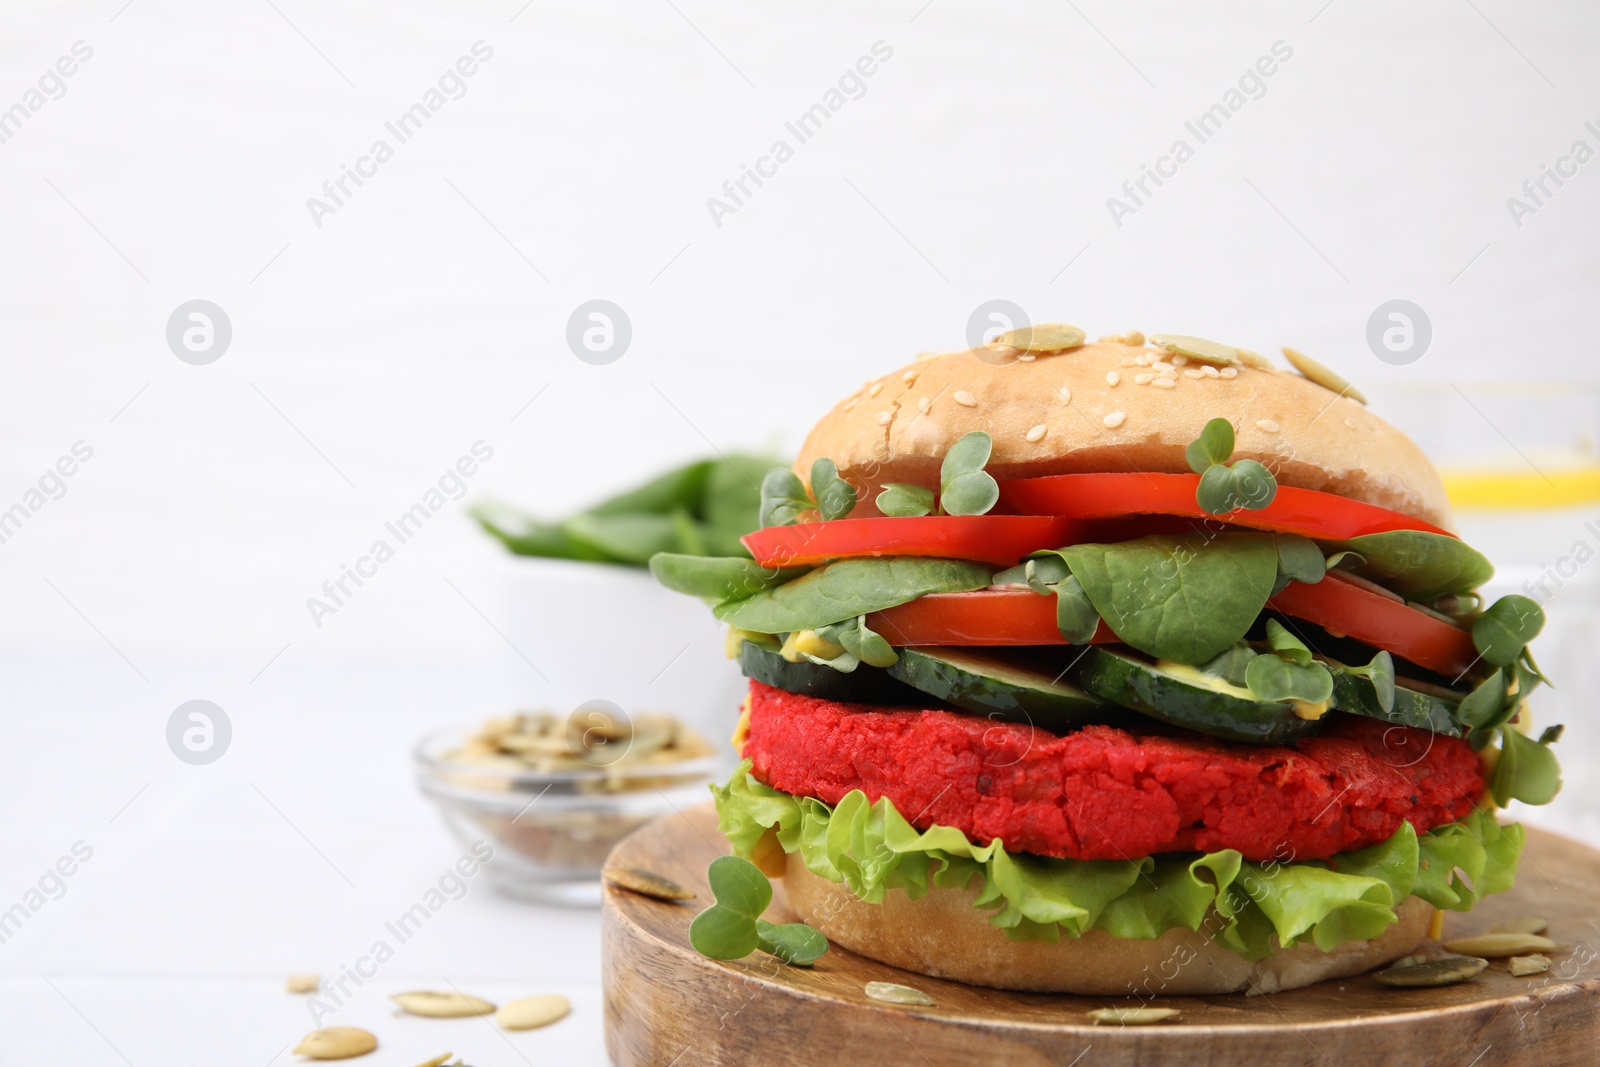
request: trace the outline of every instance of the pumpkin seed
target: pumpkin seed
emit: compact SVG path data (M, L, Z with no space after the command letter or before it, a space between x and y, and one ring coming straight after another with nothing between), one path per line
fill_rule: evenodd
M1520 916L1493 925L1488 928L1487 933L1513 933L1533 935L1545 934L1549 926L1547 919L1535 916Z
M1233 366L1240 362L1238 349L1206 339L1182 335L1149 335L1149 341L1172 353L1179 354L1198 361L1222 366Z
M520 999L502 1006L495 1014L495 1021L503 1028L509 1030L527 1030L545 1026L560 1020L570 1012L570 1002L566 997L556 994L545 994Z
M1548 971L1551 963L1550 959L1541 953L1523 956L1513 956L1508 960L1510 972L1513 976L1528 976Z
M1396 987L1432 987L1454 984L1474 978L1487 967L1488 961L1482 958L1463 956L1453 956L1403 967L1393 967L1375 972L1372 978L1383 984Z
M866 983L865 992L870 999L891 1003L906 1005L932 1006L935 1002L931 997L919 989L896 983L874 981Z
M1267 357L1248 349L1235 347L1235 351L1240 362L1246 366L1259 370L1274 371L1275 367Z
M496 1006L479 998L456 992L417 991L393 995L390 999L396 1002L403 1011L413 1015L436 1018L451 1018L476 1016L494 1013Z
M1007 346L1026 352L1050 353L1080 347L1085 343L1086 333L1077 327L1063 324L1041 324L1009 330L997 336L992 343Z
M1130 1025L1148 1025L1176 1017L1179 1013L1176 1009L1166 1008L1103 1008L1087 1012L1096 1025L1107 1024Z
M603 878L615 885L654 899L666 901L676 901L692 899L694 894L678 884L655 873L638 868L618 867L605 867L602 872Z
M351 1058L367 1054L376 1049L378 1043L376 1037L369 1032L355 1027L337 1026L318 1029L307 1034L293 1050L294 1054L317 1060L331 1060Z
M1317 361L1292 348L1284 347L1281 351L1293 367L1309 380L1329 390L1349 398L1364 405L1368 404L1367 398L1344 378Z
M320 986L320 980L317 975L307 974L291 975L286 981L286 992L300 994L316 993Z
M444 1067L454 1054L450 1052L448 1052L417 1065L417 1067Z
M1556 948L1554 940L1537 935L1514 933L1486 933L1473 937L1462 938L1444 942L1444 947L1449 951L1471 956L1481 956L1489 958L1502 958Z

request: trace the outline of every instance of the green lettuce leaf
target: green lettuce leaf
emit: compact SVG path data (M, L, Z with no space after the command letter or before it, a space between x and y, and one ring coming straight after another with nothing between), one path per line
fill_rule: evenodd
M1220 944L1253 961L1269 954L1276 946L1310 942L1327 952L1344 941L1373 939L1396 920L1393 906L1413 894L1440 908L1468 911L1481 897L1511 888L1523 841L1520 825L1499 826L1492 812L1477 809L1465 819L1418 835L1407 822L1387 841L1325 860L1246 862L1237 851L1159 856L1126 861L1055 859L1006 851L1000 839L979 847L954 827L936 825L919 832L884 798L873 804L857 789L833 805L776 791L754 779L746 760L726 785L712 787L722 829L738 854L747 855L769 830L815 874L846 885L856 897L874 904L896 889L917 900L932 888L978 889L973 903L1012 939L1053 941L1099 929L1118 937L1151 939L1177 927L1204 931Z

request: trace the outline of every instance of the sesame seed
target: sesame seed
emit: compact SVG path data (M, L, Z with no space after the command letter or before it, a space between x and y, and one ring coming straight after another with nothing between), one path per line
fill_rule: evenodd
M1125 335L1125 342L1130 345L1143 345L1145 342L1145 336L1141 331L1134 330Z
M1173 364L1166 361L1158 359L1151 365L1159 372L1164 373L1170 371L1175 372Z
M1155 374L1146 372L1138 374L1134 378L1135 384L1145 385L1149 384L1156 378Z
M917 376L917 371L913 369L905 372L902 377L903 381L909 384L914 382Z
M1184 376L1194 379L1198 379L1204 377L1202 370L1190 368L1183 371Z
M1061 386L1058 391L1058 395L1065 406L1071 403L1072 395L1070 388L1066 386Z
M1201 367L1202 372L1206 377L1217 378L1221 376L1220 371L1214 366L1207 364Z
M1354 422L1349 418L1345 418L1343 421L1346 426L1352 429L1356 429Z
M1260 429L1269 433L1278 433L1280 429L1279 425L1275 420L1269 419L1261 419L1256 421L1255 425Z
M1136 364L1140 366L1150 366L1152 362L1152 357L1150 353L1141 353L1135 360Z
M924 397L918 399L917 403L920 411L925 414L931 409L931 399Z
M1169 365L1161 368L1158 372L1158 377L1162 379L1175 379L1177 376L1177 370Z
M875 397L882 391L883 383L881 380L871 384L868 393L868 397Z
M1180 353L1173 356L1171 361L1174 366L1183 367L1188 361L1188 357Z
M969 391L963 390L959 390L953 393L953 398L958 403L967 407L977 407L977 401Z
M1126 414L1121 411L1115 411L1106 415L1103 420L1103 424L1108 428L1116 428L1123 424L1126 418Z
M1033 353L1022 353L1017 358L1019 362L1032 362L1037 359L1037 355Z
M1151 384L1156 387L1160 388L1171 389L1176 387L1176 379L1172 377L1157 377Z
M1136 365L1136 360L1132 357L1122 357L1119 364L1124 367L1130 367Z
M1031 443L1040 441L1048 433L1048 428L1046 424L1040 424L1031 428L1026 434L1026 440Z
M1117 371L1111 371L1106 374L1106 381L1108 386L1114 387L1119 384L1120 377Z
M888 425L892 418L892 411L885 410L879 412L876 416L876 420L879 425Z
M1238 373L1237 368L1231 367L1223 367L1219 373L1220 377L1226 379L1232 379L1237 377Z

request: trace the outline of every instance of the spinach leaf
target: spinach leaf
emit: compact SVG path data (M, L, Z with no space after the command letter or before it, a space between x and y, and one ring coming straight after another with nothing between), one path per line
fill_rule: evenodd
M1273 592L1280 592L1291 581L1313 584L1320 582L1326 573L1327 563L1320 548L1313 542L1302 536L1290 534L1277 534L1278 570Z
M1497 669L1463 698L1456 710L1456 717L1463 725L1479 728L1490 728L1500 724L1499 720L1506 707L1506 684L1503 670Z
M839 476L836 464L831 459L819 458L813 464L811 470L811 486L821 518L826 521L843 518L849 515L857 503L856 489Z
M1332 696L1333 678L1327 668L1317 663L1302 665L1275 655L1259 655L1249 663L1245 677L1246 685L1252 694L1262 701L1280 701L1293 700L1318 705Z
M575 540L594 547L614 561L645 567L655 553L687 547L681 544L678 523L671 514L662 515L638 513L600 514L590 512L576 516L565 523L564 530Z
M791 965L810 966L828 950L828 942L820 932L802 923L775 925L760 918L772 899L770 880L752 863L736 856L722 856L712 861L707 873L708 883L716 902L698 914L690 924L689 937L692 946L703 955L718 960L742 959L758 948Z
M1396 686L1392 656L1385 650L1380 650L1365 667L1343 667L1345 674L1366 678L1373 687L1380 709L1387 713L1391 711L1394 705Z
M755 483L771 460L745 455L737 455L695 462L658 476L642 485L605 500L561 522L544 522L490 503L474 506L472 516L510 551L518 555L644 566L656 551L727 556L748 555L739 538L757 528L761 493Z
M1271 471L1256 460L1242 459L1229 466L1225 462L1234 449L1235 437L1231 423L1221 417L1208 420L1199 437L1186 448L1186 460L1191 469L1201 476L1196 492L1196 501L1202 509L1212 514L1224 514L1241 508L1256 510L1264 508L1274 499L1277 489L1276 481Z
M931 490L909 483L888 483L876 499L876 506L885 516L898 517L921 517L931 513L935 505L935 495Z
M817 632L819 637L836 644L844 649L848 657L875 667L885 668L896 664L900 658L888 641L867 626L864 614L853 619L821 628ZM848 671L854 669L855 663L847 668L838 668L836 661L825 661L831 666Z
M931 593L975 590L990 585L992 570L978 563L910 557L848 558L818 568L793 581L757 592L745 599L727 602L715 608L718 619L743 629L771 634L816 628L908 602Z
M1260 614L1272 590L1277 570L1278 552L1273 534L1232 533L1222 536L1199 532L1185 535L1158 535L1110 545L1084 544L1059 550L1097 612L1124 642L1152 656L1188 664L1203 664L1243 638Z
M1210 419L1203 428L1199 437L1186 447L1186 460L1193 473L1204 475L1212 466L1223 464L1234 451L1235 435L1232 425L1226 418Z
M766 457L731 454L725 459L713 460L706 480L698 514L702 522L707 554L717 556L735 556L748 554L739 539L758 528L761 497L759 484L771 461Z
M695 916L690 926L689 937L695 950L712 959L731 960L746 957L757 948L760 940L757 922L771 901L772 892L769 880L752 862L733 856L722 856L712 861L707 873L708 882L716 902Z
M803 513L816 509L816 504L800 479L792 470L784 467L775 467L768 471L761 483L761 501L759 520L762 528L791 525L799 521Z
M1305 644L1274 619L1269 619L1266 624L1266 633L1268 644L1279 657L1290 661L1299 666L1309 666L1312 662L1312 654Z
M940 508L947 515L979 515L987 513L998 502L999 492L997 481L984 470L992 454L993 442L990 435L982 431L973 431L965 435L949 449L941 466Z
M1429 602L1445 594L1469 592L1487 582L1495 571L1484 556L1457 538L1424 531L1393 531L1361 536L1337 543L1337 547L1357 554L1361 559L1346 568L1410 599Z
M1507 666L1523 656L1525 646L1535 638L1542 629L1545 621L1544 614L1539 604L1526 596L1511 594L1498 599L1475 620L1472 630L1474 644L1485 661L1494 666Z
M1241 688L1246 685L1245 677L1249 665L1259 654L1246 643L1241 642L1233 645L1215 657L1198 666L1201 671Z
M776 925L758 918L755 923L759 948L790 965L809 967L828 950L828 941L821 932L803 923Z
M763 590L793 580L805 572L805 568L777 569L763 566L748 558L732 557L707 557L670 553L658 553L649 560L649 567L656 580L670 589L719 603L747 598Z
M704 460L695 462L665 473L637 487L609 498L587 509L587 513L600 515L663 514L681 508L693 511L698 508L713 465L712 461Z
M1559 763L1547 743L1527 737L1513 726L1507 725L1500 730L1501 748L1494 772L1491 788L1496 803L1503 806L1513 799L1532 805L1548 804L1557 794L1563 785Z

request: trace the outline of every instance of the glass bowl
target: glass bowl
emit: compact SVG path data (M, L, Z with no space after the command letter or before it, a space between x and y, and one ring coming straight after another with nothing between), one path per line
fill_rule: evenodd
M472 730L452 729L428 735L413 750L420 790L437 802L447 825L464 849L485 840L494 852L483 868L498 891L519 899L566 906L599 906L600 872L613 845L643 824L702 802L716 769L714 756L708 752L679 760L587 766L580 769L538 770L512 757L456 759Z

